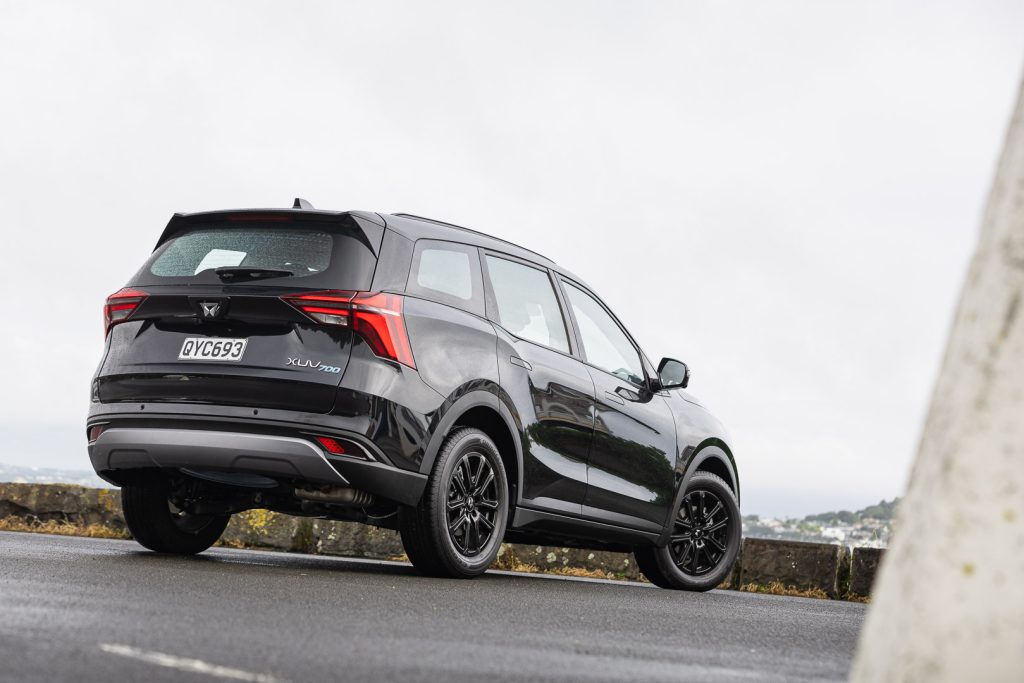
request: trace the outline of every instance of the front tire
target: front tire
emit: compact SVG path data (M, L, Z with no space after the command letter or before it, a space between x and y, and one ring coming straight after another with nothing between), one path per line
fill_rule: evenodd
M669 542L666 546L637 548L634 552L639 569L652 583L662 588L693 591L707 591L721 584L729 574L737 558L741 544L742 524L739 507L734 494L724 480L709 472L698 471L693 474L678 509L675 513Z
M134 539L148 549L159 553L183 555L197 554L209 548L220 538L230 519L230 515L194 515L178 509L170 501L166 487L127 485L121 488L122 509L126 524Z
M497 447L484 432L471 428L462 428L450 434L442 446L421 501L416 507L403 506L399 513L399 530L408 557L417 570L426 575L456 578L472 578L485 572L497 556L507 523L509 493L505 471Z

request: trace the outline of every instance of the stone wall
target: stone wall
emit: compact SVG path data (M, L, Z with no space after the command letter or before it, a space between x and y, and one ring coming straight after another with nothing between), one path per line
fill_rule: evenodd
M874 549L850 549L835 545L756 539L745 539L739 560L724 587L779 585L803 591L820 591L834 598L868 596L882 551ZM397 532L354 523L295 517L262 510L253 510L233 516L221 542L227 546L378 559L395 559L403 556L404 551ZM125 532L118 491L86 488L72 485L0 484L0 519L13 518L23 522L64 522L78 526L98 524L117 532ZM499 568L596 575L629 580L640 580L640 574L631 554L530 545L504 544L496 561Z

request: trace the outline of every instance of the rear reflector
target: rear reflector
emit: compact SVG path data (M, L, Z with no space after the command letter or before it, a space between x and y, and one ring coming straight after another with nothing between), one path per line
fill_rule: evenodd
M346 452L343 446L334 438L323 436L317 436L316 439L327 452L337 455L342 455Z
M105 425L94 425L89 429L88 436L88 440L90 443L96 441L105 429Z
M129 288L124 288L107 297L104 308L104 333L107 334L112 326L128 319L148 296L145 292Z
M398 294L357 292L334 290L328 290L281 297L282 299L318 323L330 326L349 326L364 339L376 355L416 368L403 317L403 297Z

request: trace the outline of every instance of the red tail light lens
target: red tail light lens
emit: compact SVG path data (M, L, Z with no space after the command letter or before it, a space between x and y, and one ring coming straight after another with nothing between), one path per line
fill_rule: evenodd
M397 294L338 291L333 290L281 297L282 299L320 324L335 326L349 326L365 340L375 354L415 368L414 361L403 316L403 297Z
M315 292L299 295L281 297L285 301L321 324L336 326L349 326L350 302L356 293L351 291L329 290L330 291Z
M353 329L365 339L375 354L397 361L413 368L415 365L403 317L403 297L395 294L379 293L359 293L352 299Z
M104 308L104 333L107 334L112 326L128 319L148 296L145 292L129 288L123 288L107 298Z

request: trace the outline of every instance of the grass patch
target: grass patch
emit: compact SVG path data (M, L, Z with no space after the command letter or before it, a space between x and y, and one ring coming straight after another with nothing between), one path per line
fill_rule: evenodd
M740 586L739 590L745 592L760 593L764 594L821 599L830 599L830 597L825 591L818 588L802 589L791 586L786 586L778 581L774 581L767 584L750 583Z
M30 521L17 517L10 517L0 518L0 531L24 532L112 539L129 539L130 535L125 531L120 531L101 524L80 525L65 521L50 520L46 521L34 520Z
M590 570L578 567L554 566L541 568L533 564L520 561L513 552L501 553L491 568L500 570L525 573L544 574L550 574L583 578L589 578L609 580L629 580L623 575L618 575L602 570Z

